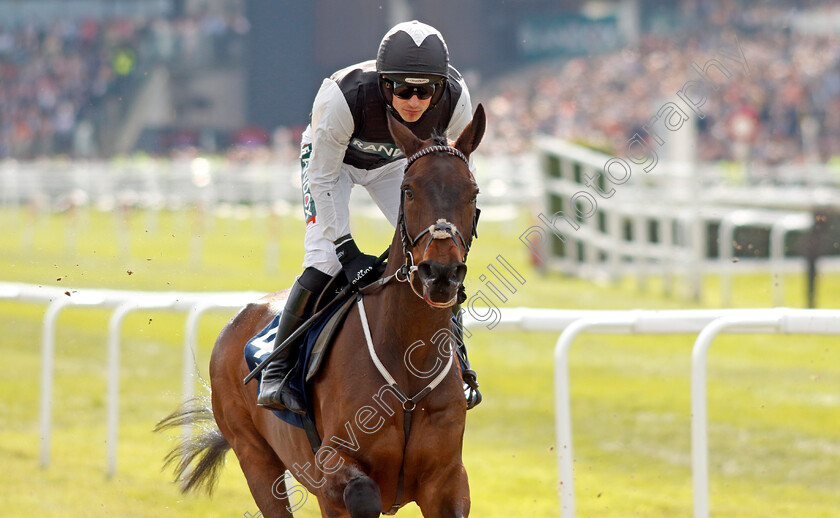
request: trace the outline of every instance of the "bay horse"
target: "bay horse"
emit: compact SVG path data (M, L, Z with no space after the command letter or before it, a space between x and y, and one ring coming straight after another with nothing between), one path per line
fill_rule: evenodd
M314 420L323 445L314 453L303 429L287 424L256 404L257 383L242 384L249 371L242 353L246 342L266 326L282 310L287 290L272 293L242 309L220 332L210 359L211 411L206 402L184 406L159 423L158 429L203 422L203 431L181 442L167 457L176 464L176 479L184 492L204 486L210 493L227 450L233 448L256 504L265 518L292 517L293 506L310 493L316 496L323 517L364 518L393 514L407 502L416 502L424 517L464 518L470 514L469 480L461 458L466 409L461 370L449 337L453 305L466 274L466 257L477 223L476 197L479 189L469 168L469 157L481 141L485 127L485 112L479 103L472 120L452 146L442 136L420 141L409 129L389 116L389 128L396 144L408 158L403 182L399 221L389 249L389 260L382 281L350 309L318 374L310 382L314 400ZM288 468L300 484L287 489L285 472Z

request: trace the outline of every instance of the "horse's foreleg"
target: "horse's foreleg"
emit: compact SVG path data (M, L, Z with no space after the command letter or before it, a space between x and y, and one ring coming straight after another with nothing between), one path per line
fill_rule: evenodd
M424 517L431 518L467 518L470 510L470 501L468 480L466 470L462 464L456 464L423 480L420 485L416 501Z
M380 490L379 486L373 480L363 473L359 473L349 480L343 492L343 497L345 505L351 518L377 518L380 516L382 504Z
M355 460L341 452L336 452L334 456L336 460L330 465L335 466L341 465L333 473L325 474L324 498L320 499L323 515L332 518L344 517L355 518L377 518L381 515L382 503L380 489L376 482L365 474Z

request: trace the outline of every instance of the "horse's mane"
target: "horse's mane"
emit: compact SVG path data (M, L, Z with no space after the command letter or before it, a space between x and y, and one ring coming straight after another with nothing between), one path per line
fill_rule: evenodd
M438 134L436 130L434 130L431 135L431 139L435 145L449 146L449 142L445 135Z
M436 129L433 129L430 136L430 140L432 141L432 145L439 146L446 146L448 147L452 145L446 136L438 133ZM446 153L441 151L437 151L433 153L438 156ZM469 176L472 177L472 171L470 171Z

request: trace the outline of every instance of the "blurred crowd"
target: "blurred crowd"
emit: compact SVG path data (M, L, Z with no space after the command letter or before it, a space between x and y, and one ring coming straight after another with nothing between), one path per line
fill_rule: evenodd
M704 65L708 60L719 59L733 75L725 79L713 71L721 89L709 92L702 119L688 112L697 128L696 158L701 161L736 161L762 164L824 162L840 157L840 11L830 3L804 0L796 2L745 2L737 0L698 0L681 5L686 11L670 33L648 32L636 44L605 54L536 63L491 81L470 83L475 100L484 102L491 120L482 150L486 153L516 154L530 149L534 135L547 134L575 141L619 156L629 142L667 101L678 102L677 93L687 81L700 79L690 64ZM96 156L97 132L108 130L102 115L108 105L120 105L146 64L164 62L177 67L220 65L241 61L248 22L239 14L220 11L173 17L122 18L106 20L58 20L49 24L0 27L0 156L31 157L73 152L77 156ZM240 140L260 143L249 148L243 159L274 141L275 151L294 156L300 132L270 128L253 138L254 128L242 128ZM736 54L739 45L749 65L749 76L734 61L722 58L719 48ZM820 21L821 31L808 29Z
M79 23L58 21L47 27L31 24L21 27L0 27L0 99L0 155L24 156L33 154L45 155L70 151L77 121L83 109L104 95L114 80L114 72L108 50L113 46L122 43L127 37L125 25L116 23L104 27L94 20Z
M140 66L163 61L179 67L226 63L237 59L242 51L242 37L249 29L247 21L239 15L208 12L191 16L173 17L94 19L79 20L63 19L47 24L29 23L12 27L0 25L0 156L28 157L70 153L90 155L96 154L94 132L103 129L96 126L107 99L120 104L124 95L130 95L130 85Z
M798 10L767 3L743 3L734 1L698 2L694 12L685 16L694 22L668 35L643 34L638 45L596 57L580 57L554 64L542 64L489 85L483 93L491 119L483 152L517 153L529 148L533 135L542 134L552 135L579 142L617 156L624 154L626 144L636 132L644 136L642 128L668 100L680 104L677 93L687 81L701 79L691 67L692 61L702 68L709 59L718 58L733 76L727 79L711 71L721 89L709 92L703 120L682 105L697 127L696 158L701 161L741 161L766 164L824 161L840 156L840 36L840 27L834 27L834 34L813 34L793 28ZM736 62L720 57L720 47L735 55L739 44L750 68L748 77ZM836 19L839 12L829 4L805 7L818 18L822 10L830 10Z

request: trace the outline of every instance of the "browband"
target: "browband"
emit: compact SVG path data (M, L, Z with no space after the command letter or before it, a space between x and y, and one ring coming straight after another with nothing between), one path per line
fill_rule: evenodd
M445 145L437 145L429 147L420 150L407 159L405 169L407 170L413 162L422 157L435 152L442 152L461 158L469 167L469 161L465 155L459 150L451 146Z

